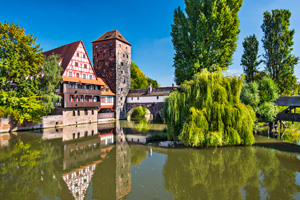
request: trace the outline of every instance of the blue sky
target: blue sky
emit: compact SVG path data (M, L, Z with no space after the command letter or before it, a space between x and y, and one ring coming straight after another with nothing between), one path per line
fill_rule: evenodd
M184 0L153 0L149 1L139 0L117 0L111 1L97 0L47 1L5 1L1 0L0 5L1 5L0 20L2 23L5 21L19 24L26 29L26 33L32 34L38 38L37 41L45 51L79 40L83 41L90 57L92 60L92 46L91 42L99 37L107 31L117 29L132 45L132 58L147 76L157 80L163 86L169 86L174 82L173 77L174 73L173 62L174 51L170 36L171 26L173 22L173 10L179 6L184 7ZM263 19L263 11L277 9L288 9L292 12L291 23L291 28L295 29L294 42L294 54L300 57L300 23L297 23L297 19L300 19L300 0L244 0L244 4L239 13L241 34L240 32L237 50L234 56L234 64L228 68L228 74L239 74L243 72L240 62L241 56L243 51L242 42L246 36L254 34L261 40L262 36L261 26ZM295 68L295 75L300 79L300 63ZM260 54L264 53L260 48Z

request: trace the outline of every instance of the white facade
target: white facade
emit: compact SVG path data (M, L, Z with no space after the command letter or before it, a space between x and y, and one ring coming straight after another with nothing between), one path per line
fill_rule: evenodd
M164 102L166 96L142 96L138 97L127 97L127 103L157 103Z

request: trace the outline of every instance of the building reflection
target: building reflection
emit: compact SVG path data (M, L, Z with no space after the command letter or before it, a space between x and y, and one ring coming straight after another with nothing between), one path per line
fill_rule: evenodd
M44 130L42 138L44 140L60 140L61 142L62 156L63 154L62 163L63 173L62 178L69 192L74 199L85 199L89 189L91 189L93 199L122 199L128 195L131 191L130 149L126 141L124 130L120 126L119 122L115 123L98 124L88 124L66 127L60 129ZM68 194L63 194L64 199L70 197Z

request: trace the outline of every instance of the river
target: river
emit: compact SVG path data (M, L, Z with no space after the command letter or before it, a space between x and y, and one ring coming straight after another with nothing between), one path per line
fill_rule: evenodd
M296 145L282 142L272 138L256 136L256 145L250 146L207 148L185 148L181 146L174 148L162 148L169 143L158 143L145 145L146 139L151 133L160 132L164 129L164 124L153 124L149 125L129 123L125 121L112 122L114 123L96 124L89 124L52 129L47 129L28 132L21 132L9 134L0 134L0 199L101 199L105 200L114 199L137 199L141 200L154 199L256 199L300 199L300 147Z

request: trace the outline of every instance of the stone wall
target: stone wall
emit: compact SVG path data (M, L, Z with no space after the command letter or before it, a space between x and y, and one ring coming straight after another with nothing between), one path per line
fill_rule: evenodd
M0 132L18 131L23 130L37 129L42 128L46 128L58 126L63 124L63 116L61 115L51 115L47 116L44 116L42 119L40 123L27 122L25 119L23 124L18 123L18 122L10 117L6 118L0 118Z
M98 116L98 109L96 108L86 108L88 109L82 108L77 108L75 109L65 109L63 112L63 125L79 124L84 123L97 122ZM85 113L87 110L87 114ZM94 113L91 112L95 111L94 112Z

